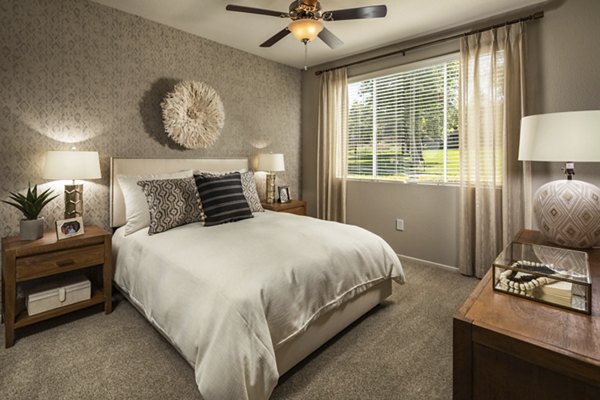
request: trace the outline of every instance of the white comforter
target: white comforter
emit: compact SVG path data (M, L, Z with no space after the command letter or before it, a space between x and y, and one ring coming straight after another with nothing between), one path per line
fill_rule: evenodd
M403 270L397 256L387 243L377 236L361 228L282 213L255 213L255 218L213 227L204 227L198 223L184 226L149 237L145 229L125 237L119 229L112 240L115 257L115 281L147 316L171 341L195 369L196 382L205 400L244 399L267 399L278 381L275 348L302 332L322 313L389 277L404 282Z

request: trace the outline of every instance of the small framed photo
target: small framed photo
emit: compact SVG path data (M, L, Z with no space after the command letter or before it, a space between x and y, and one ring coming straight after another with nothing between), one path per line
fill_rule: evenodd
M82 217L73 218L62 220L56 220L56 232L58 240L64 239L84 234L84 228L83 221Z
M290 193L289 191L289 187L287 186L278 186L279 198L279 202L282 203L286 203L291 201Z

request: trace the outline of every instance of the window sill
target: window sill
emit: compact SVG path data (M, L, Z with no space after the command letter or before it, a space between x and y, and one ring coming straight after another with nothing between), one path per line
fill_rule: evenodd
M406 185L429 186L435 186L454 187L458 188L460 185L459 183L427 182L408 181L392 180L379 179L357 178L347 178L347 181L357 182L374 183L382 183L389 184Z

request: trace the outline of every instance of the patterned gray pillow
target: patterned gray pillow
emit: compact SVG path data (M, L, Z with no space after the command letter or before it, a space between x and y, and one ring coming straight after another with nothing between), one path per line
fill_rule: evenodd
M261 204L257 189L253 171L249 171L245 172L241 172L241 180L243 193L251 211L254 212L263 212L265 211ZM208 177L220 177L224 175L232 173L233 172L221 172L217 173L213 172L194 171L194 175L202 175Z
M243 192L245 197L252 212L264 212L257 190L255 178L253 172L249 171L247 172L241 173L241 179Z
M148 203L150 216L149 235L166 231L175 227L186 224L201 221L201 212L199 195L194 178L185 178L181 179L174 179L152 180L139 181L138 184L144 192Z

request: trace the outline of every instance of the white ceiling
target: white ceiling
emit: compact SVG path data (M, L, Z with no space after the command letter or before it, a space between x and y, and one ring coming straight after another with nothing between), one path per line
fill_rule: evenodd
M317 65L376 48L450 28L529 6L545 2L541 0L320 0L324 11L357 7L368 5L386 4L388 8L387 18L331 22L324 22L325 26L345 43L339 48L333 51L318 39L309 44L309 65ZM281 63L300 68L304 67L304 52L302 44L289 35L270 48L260 48L259 44L284 28L290 20L275 17L226 11L226 3L286 12L292 0L94 0L99 3L154 21Z

